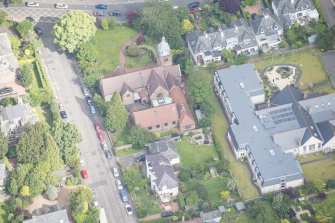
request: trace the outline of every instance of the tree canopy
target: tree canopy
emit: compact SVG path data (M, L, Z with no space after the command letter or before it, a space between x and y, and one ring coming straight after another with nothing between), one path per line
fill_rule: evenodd
M107 127L109 131L119 133L125 128L128 120L128 113L123 104L119 92L115 92L109 102L107 102L107 112L105 120L106 127Z
M140 188L143 187L146 183L146 179L143 178L140 172L136 166L132 166L127 168L123 171L123 181L131 193L132 192L136 191Z
M27 88L28 87L32 84L33 78L33 69L31 64L24 64L22 67L20 72L19 79L23 87Z
M9 142L7 136L2 132L0 132L0 157L1 157L7 153L8 151L8 146Z
M22 38L24 38L28 37L28 34L32 31L33 25L31 21L29 20L24 20L24 21L17 23L16 28L17 31Z
M171 4L167 2L147 2L144 7L140 17L140 25L146 30L148 35L158 41L164 36L165 36L170 45L174 49L182 49L181 34L182 34L181 21L179 22L177 12L173 8Z
M67 51L71 53L75 51L81 44L86 42L90 40L95 34L97 29L95 25L96 18L83 11L75 10L77 11L68 11L67 15L65 16L53 27L54 41L62 50Z
M155 140L155 135L146 129L136 126L131 129L129 134L128 137L128 141L133 144L131 145L135 148L139 148L137 149L143 148L145 144L149 143Z

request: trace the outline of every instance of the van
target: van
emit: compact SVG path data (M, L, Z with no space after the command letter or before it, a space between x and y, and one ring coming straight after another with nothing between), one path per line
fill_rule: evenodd
M121 189L119 193L120 193L121 200L124 202L128 202L128 198L127 193L124 189Z

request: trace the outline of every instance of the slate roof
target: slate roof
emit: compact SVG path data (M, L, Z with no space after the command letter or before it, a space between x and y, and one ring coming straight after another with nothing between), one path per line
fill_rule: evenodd
M154 154L159 153L163 156L170 161L176 158L179 158L179 154L177 151L176 144L174 140L168 140L164 141L158 141L148 144L147 146L149 150L150 154Z
M250 22L251 27L257 36L258 35L262 35L269 36L276 35L278 34L278 30L282 30L282 26L280 21L278 17L272 13L267 9L265 9L264 12L264 16L262 17L257 17L256 19L252 19Z
M287 86L270 98L272 105L276 106L277 105L283 105L287 104L292 103L295 101L298 101L303 100L303 93L300 92L297 88L290 85L287 85Z
M1 112L1 114L2 120L13 121L19 118L25 119L26 117L30 117L33 113L32 114L32 109L30 105L28 104L19 104L17 105L11 105L4 108L3 109Z
M335 120L331 120L333 121L325 121L317 124L317 126L322 136L324 143L322 144L325 144L331 139L335 136Z
M221 217L221 214L219 210L213 210L215 211L204 212L200 214L200 216L201 220L206 221L220 217Z
M33 218L32 219L23 221L23 223L69 223L68 217L67 213L65 209L62 210L53 212L38 216L33 216Z
M149 171L155 174L156 179L154 181L156 185L161 190L163 186L165 186L169 189L175 188L178 187L178 180L174 172L173 168L168 159L163 156L163 155L159 153L154 153L156 154L152 154L146 155L146 163L153 168Z

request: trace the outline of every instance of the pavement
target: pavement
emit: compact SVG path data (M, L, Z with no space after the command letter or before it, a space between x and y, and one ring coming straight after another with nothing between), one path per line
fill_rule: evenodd
M335 10L334 6L332 2L332 0L320 0L321 9L322 9L326 22L329 28L335 25Z
M121 201L118 190L115 184L116 180L113 176L111 170L113 166L118 166L114 155L110 160L106 159L104 154L100 146L94 126L95 122L103 123L101 117L91 115L81 90L81 82L74 58L64 53L59 53L55 45L52 43L53 39L50 33L52 24L48 23L39 23L38 25L43 28L44 33L42 37L45 47L41 49L40 56L45 69L47 76L55 95L57 102L62 104L67 113L68 117L67 121L73 123L78 127L83 139L79 146L81 152L86 165L84 168L88 173L88 179L82 180L82 183L92 188L95 192L99 205L105 209L109 223L138 222L136 216L128 216L125 211L125 204ZM106 131L104 131L105 138L111 147Z

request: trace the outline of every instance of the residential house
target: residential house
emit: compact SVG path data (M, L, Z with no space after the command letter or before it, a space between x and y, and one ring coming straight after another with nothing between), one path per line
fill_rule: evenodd
M0 97L0 99L8 96L15 97L23 96L27 94L24 88L18 83L16 79L19 66L18 62L13 52L12 53L11 43L8 37L7 33L0 33L0 90L5 88L9 89L7 91L3 92L1 92Z
M302 186L304 183L304 176L299 163L295 159L293 153L285 153L280 146L274 142L273 135L273 131L277 124L280 129L280 123L276 124L274 120L280 120L290 118L281 123L295 121L291 119L291 111L286 110L277 107L277 111L271 113L272 117L263 116L259 114L262 110L256 112L255 105L265 102L265 94L261 81L252 64L245 64L216 71L214 81L215 88L229 120L230 124L227 135L228 139L236 158L245 157L247 158L250 169L253 174L253 180L259 188L262 194L280 190L284 188ZM265 119L271 123L264 122Z
M160 153L156 153L152 154L146 155L146 169L147 177L150 179L151 189L156 192L162 202L168 202L177 196L179 191L178 188L178 180L171 163L167 158Z
M101 91L105 101L109 101L115 91L120 93L123 103L130 113L131 120L134 124L152 131L166 131L178 128L181 132L195 128L195 123L186 100L182 86L181 79L181 73L179 65L173 65L172 60L172 54L169 45L163 37L157 48L158 62L157 67L137 71L123 74L119 74L120 68L117 75L100 80Z
M64 209L60 210L57 204L56 206L51 206L48 210L41 213L40 213L39 209L34 215L33 213L32 219L22 221L24 222L22 223L69 223L68 216L66 209Z
M25 125L29 123L34 124L39 121L39 119L38 115L33 112L31 106L28 104L18 104L16 105L11 105L3 108L0 112L0 124L1 130L4 134L9 135L7 134L17 133L21 132L24 126Z
M174 140L168 140L164 141L157 141L146 145L148 148L150 154L154 154L159 153L167 159L168 159L171 164L174 165L180 164L180 157L176 147L176 144Z
M194 61L198 64L208 64L214 61L221 61L221 53L224 49L233 50L238 54L242 53L247 55L254 54L258 53L258 48L256 39L255 35L253 31L245 20L240 19L228 26L221 25L218 30L210 33L207 33L201 30L196 30L187 34L186 36L186 40Z
M279 44L282 40L281 36L283 35L283 28L280 21L278 17L272 13L267 9L265 9L262 17L258 17L254 19L253 18L250 22L251 27L256 35L256 38L258 46L264 50L269 50L275 48L277 48Z
M298 23L302 25L306 24L307 23L312 20L316 20L316 22L319 18L319 14L312 1L310 0L273 0L271 4L272 4L272 9L275 15L277 15L281 21L284 27L291 27L293 23Z
M3 160L0 160L0 188L5 185L6 177L7 179L7 173L5 165L3 162Z
M221 220L221 214L219 210L215 210L213 211L212 211L200 213L200 217L203 223L219 223Z

